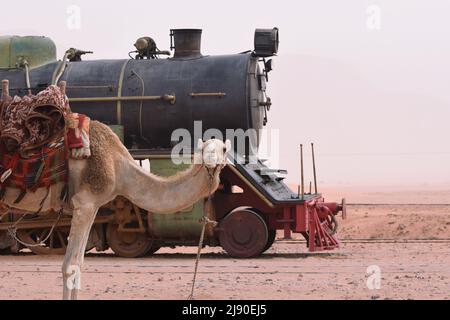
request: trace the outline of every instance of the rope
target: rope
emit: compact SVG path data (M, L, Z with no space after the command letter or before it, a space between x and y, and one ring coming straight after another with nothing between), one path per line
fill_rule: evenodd
M210 179L209 184L209 192L208 197L205 203L206 204L203 216L200 221L203 225L199 241L196 259L195 264L194 273L192 283L191 292L187 299L188 300L194 300L194 294L196 279L198 271L198 266L201 255L201 251L203 247L204 237L206 226L207 224L211 224L214 228L217 224L217 222L209 219L207 215L208 215L208 208L210 208L211 199L213 194L212 186L215 172L216 168L212 174L208 170L208 174Z
M21 240L17 237L17 229L16 227L22 220L27 214L22 215L22 217L17 220L12 226L7 229L8 234L16 241L21 244L27 247L32 247L45 246L45 242L49 239L58 223L59 222L63 212L63 209L60 209L57 220L56 220L51 229L48 235L42 240L38 243L32 244L26 243Z

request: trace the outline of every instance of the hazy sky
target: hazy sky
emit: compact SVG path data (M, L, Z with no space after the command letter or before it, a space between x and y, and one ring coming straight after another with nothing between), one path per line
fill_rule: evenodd
M44 35L51 37L57 44L59 57L69 46L96 52L89 59L125 58L138 37L148 35L156 40L160 49L169 49L169 28L190 27L204 29L202 51L208 54L236 53L253 48L253 33L255 28L277 26L280 30L280 50L267 88L274 104L269 114L269 128L280 129L280 166L289 169L291 182L296 182L298 175L298 143L316 142L319 179L322 183L363 185L450 184L450 92L449 88L450 80L450 0L382 0L240 1L111 1L74 1L21 1L21 11L14 2L3 3L0 24L1 34ZM80 10L80 29L69 28L71 22L68 8L75 4Z

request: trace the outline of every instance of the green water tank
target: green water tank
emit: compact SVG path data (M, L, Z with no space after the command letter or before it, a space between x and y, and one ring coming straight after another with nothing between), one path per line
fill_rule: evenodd
M198 241L201 232L202 224L198 221L203 217L204 204L203 200L197 202L190 207L180 212L172 214L153 214L150 216L153 234L158 238L167 239L175 239L179 241L188 240L194 240ZM170 158L168 159L151 159L150 162L151 172L160 176L171 176L182 170L186 169L188 165L175 165Z
M34 68L56 61L56 44L49 38L41 36L0 36L0 68L3 69L17 68L22 66L23 61L26 60L30 68Z

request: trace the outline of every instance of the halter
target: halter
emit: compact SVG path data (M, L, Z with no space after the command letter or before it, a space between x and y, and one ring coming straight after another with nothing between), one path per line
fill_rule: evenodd
M208 176L210 179L211 185L217 170L221 171L225 166L226 164L224 163L218 164L212 168L207 167L204 163L203 158L204 147L201 154L202 162L202 163L194 174L195 177L203 168L206 169Z

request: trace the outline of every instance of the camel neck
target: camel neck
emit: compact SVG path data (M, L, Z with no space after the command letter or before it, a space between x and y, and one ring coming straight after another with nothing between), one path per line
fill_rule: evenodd
M157 176L146 171L135 163L133 165L122 167L126 172L118 176L125 177L118 192L140 207L150 212L157 213L173 213L182 210L203 198L207 197L210 191L216 189L218 184L218 172L211 176L208 172L205 167L200 164L194 164L185 170L180 172L173 176L167 177Z

